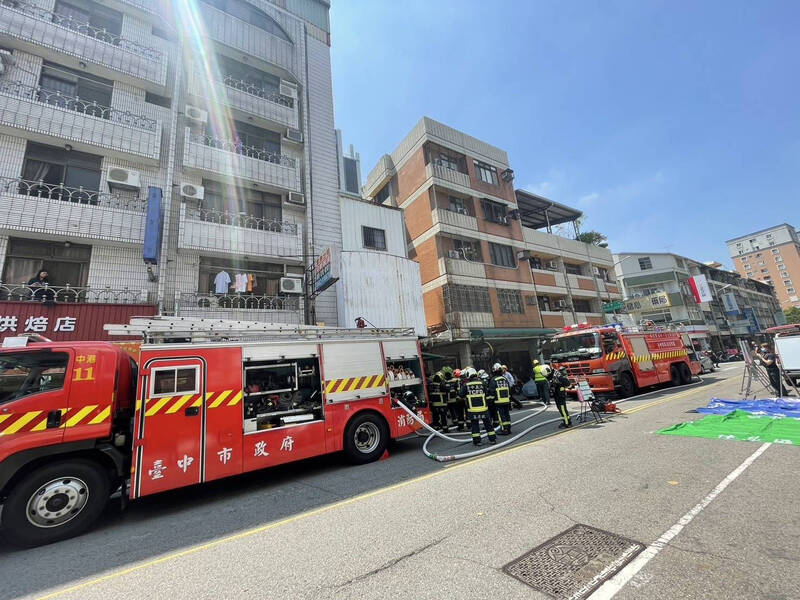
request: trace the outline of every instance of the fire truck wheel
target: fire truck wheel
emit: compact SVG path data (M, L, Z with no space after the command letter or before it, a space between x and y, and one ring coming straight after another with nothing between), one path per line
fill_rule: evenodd
M621 374L620 381L620 395L624 398L628 398L636 393L636 386L633 378L630 373L625 372Z
M678 365L671 365L670 369L670 373L671 379L670 381L672 386L677 386L681 385L682 379L680 371Z
M47 544L78 535L90 527L102 512L108 500L110 483L108 475L100 465L88 460L75 459L47 465L34 470L23 477L10 492L3 507L1 529L3 536L10 542L18 546L29 547Z
M692 382L693 376L690 369L688 365L682 362L679 367L681 378L681 384L688 384Z
M388 426L382 417L373 413L363 413L354 417L346 428L344 440L344 451L349 461L354 464L364 464L378 459L384 452L388 444L389 434Z

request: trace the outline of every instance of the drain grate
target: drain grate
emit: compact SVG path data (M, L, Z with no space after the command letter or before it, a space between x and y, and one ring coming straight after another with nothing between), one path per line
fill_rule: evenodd
M645 548L643 544L593 527L578 524L554 537L503 567L506 573L537 590L545 593L559 600L579 600L585 598L604 582L615 574Z

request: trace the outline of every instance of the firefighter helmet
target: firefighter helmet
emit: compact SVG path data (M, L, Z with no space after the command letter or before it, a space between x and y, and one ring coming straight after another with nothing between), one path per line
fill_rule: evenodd
M539 363L540 365L539 360L535 359L532 362L534 366L538 365Z
M502 365L499 363L494 363L494 364L492 367L492 372L497 373L497 372L501 372L502 368Z
M462 375L469 379L470 378L475 377L479 374L475 371L475 369L471 367L467 367L462 371Z
M453 373L453 376L456 378L460 378L462 374L462 373L461 369L455 369Z
M446 366L441 369L441 371L447 379L449 379L453 377L454 373L452 367Z

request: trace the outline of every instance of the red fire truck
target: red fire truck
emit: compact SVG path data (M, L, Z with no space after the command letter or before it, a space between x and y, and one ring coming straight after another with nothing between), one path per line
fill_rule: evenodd
M677 385L689 383L701 370L688 334L677 331L642 331L614 326L592 326L587 323L565 327L563 332L548 340L543 349L545 359L551 362L554 368L565 367L572 382L585 379L596 394L609 395L616 394L628 398L640 389L662 383Z
M116 488L131 499L341 450L353 463L364 463L381 458L390 439L412 433L416 424L396 403L412 404L426 421L430 422L420 348L413 330L363 329L358 330L218 321L154 318L132 319L130 325L106 326L110 334L144 336L141 344L116 344L108 342L55 342L17 338L7 338L0 353L0 501L3 505L0 532L15 544L33 546L67 538L86 530L100 513Z

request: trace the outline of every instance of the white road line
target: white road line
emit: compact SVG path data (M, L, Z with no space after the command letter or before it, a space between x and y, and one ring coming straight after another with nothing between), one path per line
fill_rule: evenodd
M616 575L605 583L590 596L591 600L608 600L612 598L651 560L675 538L679 533L731 483L749 467L772 443L765 443L724 479L699 503L690 510L674 525L648 547Z

